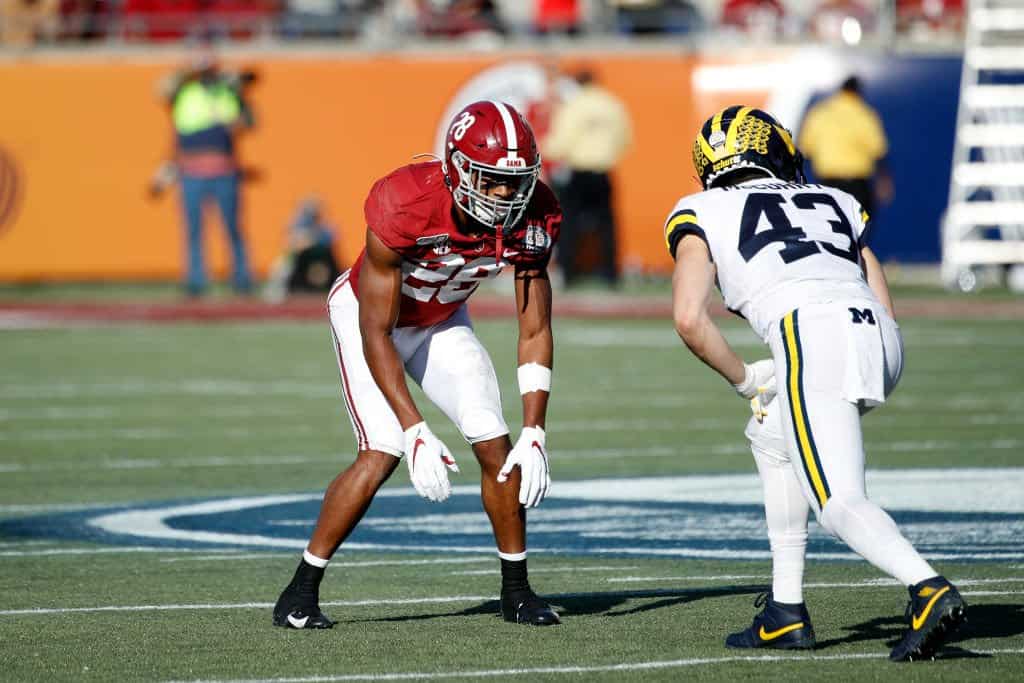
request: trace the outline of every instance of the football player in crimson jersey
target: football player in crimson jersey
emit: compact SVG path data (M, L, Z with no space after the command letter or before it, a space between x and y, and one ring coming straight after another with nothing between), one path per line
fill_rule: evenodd
M358 445L357 459L328 486L315 529L294 576L274 607L273 624L293 628L330 628L334 623L318 609L319 586L327 563L364 514L374 496L404 457L416 492L432 501L443 501L451 494L448 471L459 472L451 451L431 431L409 393L406 372L457 426L480 462L482 503L492 525L501 565L501 613L506 621L539 625L559 624L558 614L532 591L527 579L525 509L541 503L550 485L544 430L552 367L551 289L546 270L561 222L561 210L551 190L538 180L541 162L532 130L515 108L498 101L479 101L462 108L448 127L443 160L407 165L376 182L365 202L366 246L353 267L336 281L327 302L344 398ZM464 303L479 285L509 266L513 267L519 329L518 376L523 405L523 428L513 448L502 413L497 380L488 354L474 334Z

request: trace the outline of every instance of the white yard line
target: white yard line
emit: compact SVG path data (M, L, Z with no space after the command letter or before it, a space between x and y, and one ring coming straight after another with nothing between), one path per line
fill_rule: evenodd
M335 559L328 565L328 569L347 569L386 566L449 565L488 563L496 562L496 556L492 557L408 560L353 561L347 562ZM297 559L302 553L290 552L288 553L260 553L229 555L208 555L193 557L165 558L159 561L163 562L202 561L243 560L273 557L293 557ZM485 574L494 574L494 569L479 572ZM474 573L472 572L450 572L450 574ZM530 572L541 571L532 568Z
M606 578L606 583L658 582L662 583L676 581L704 581L770 579L770 575L713 575L711 576L675 576L643 577L639 576ZM826 588L898 586L902 585L897 580L888 578L876 578L850 582L828 582L804 583L803 588ZM1005 583L1024 583L1024 577L1006 577L1002 578L970 578L962 579L956 578L954 582L958 586L966 586Z
M251 679L198 679L187 683L293 683L322 683L330 681L386 681L397 680L463 678L486 678L551 674L569 674L608 673L710 666L740 662L761 662L765 663L792 662L819 663L825 661L841 661L888 658L885 652L868 653L788 655L742 655L654 661L629 662L589 666L562 666L435 672L406 672L359 674L347 674ZM1002 649L972 650L975 654L988 655L1024 655L1024 648L1006 648ZM186 683L184 680L171 683Z
M637 566L598 566L594 567L550 567L540 568L532 567L528 570L531 575L539 573L586 572L619 571L629 569L637 569ZM493 569L487 569L485 570L469 570L450 572L450 575L468 576L473 575L489 575L494 573Z
M273 602L246 602L242 603L212 603L135 605L31 608L0 610L0 616L16 616L85 613L128 612L260 609L273 607ZM353 601L349 600L322 601L320 606L354 607L388 605L442 604L464 602L485 602L498 600L498 595L463 595L459 596L440 596L420 598L376 598ZM652 589L639 591L615 591L548 594L547 598L557 605L559 600L593 597L608 598L653 598L677 595L680 591L672 589ZM896 583L886 579L870 579L857 583L828 583L806 584L805 588L877 588ZM957 585L972 585L1010 581L1024 581L1020 578L1000 579L969 579L957 579ZM992 595L1017 594L1016 592L993 592ZM712 581L715 576L692 578Z
M75 548L51 548L28 550L6 550L0 551L0 557L30 557L53 556L67 556L113 554L152 553L180 553L185 552L189 553L200 552L196 549L175 548L169 547L126 546L124 547ZM221 552L230 552L230 549L222 549ZM209 552L208 549L201 552Z

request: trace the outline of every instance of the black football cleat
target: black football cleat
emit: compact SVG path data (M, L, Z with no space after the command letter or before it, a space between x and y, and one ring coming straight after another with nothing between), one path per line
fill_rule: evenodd
M725 640L726 647L744 649L757 648L794 649L813 649L816 644L814 631L805 604L786 604L775 602L770 593L761 593L755 601L755 607L763 607L762 611L755 617L751 626L742 631L729 635Z
M286 628L297 629L330 629L337 623L330 619L319 610L317 597L301 594L289 584L282 593L274 607L273 614L273 625Z
M890 661L914 661L934 659L935 653L961 624L965 622L967 605L955 587L942 576L937 576L909 587L910 600L907 605L905 617L909 627L890 655Z
M560 617L549 604L539 597L532 590L528 590L511 593L502 593L501 598L501 613L504 620L508 622L540 626L555 625L560 624Z

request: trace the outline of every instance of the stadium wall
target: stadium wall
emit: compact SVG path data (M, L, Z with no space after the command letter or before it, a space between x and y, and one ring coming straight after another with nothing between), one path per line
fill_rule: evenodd
M145 189L156 167L169 153L172 140L168 115L156 94L159 80L182 62L174 55L127 59L121 55L56 55L0 61L0 281L176 279L184 257L177 194L149 197ZM664 217L679 196L696 188L689 152L693 134L702 119L725 105L741 102L770 108L795 129L808 104L854 69L869 81L868 97L881 110L891 141L898 199L879 215L876 245L884 260L937 261L938 227L947 192L960 64L960 57L848 54L826 50L760 50L723 55L674 52L575 54L557 60L566 71L585 63L596 70L604 84L624 100L635 122L635 144L618 171L617 211L620 218L622 263L626 268L660 272L671 267L660 232ZM322 196L328 218L340 228L339 257L350 264L362 244L362 201L373 180L421 152L435 152L439 133L450 112L469 99L498 96L521 106L542 94L543 71L538 54L394 54L380 56L321 53L254 53L230 56L226 63L254 69L261 75L250 91L259 126L240 142L242 162L254 171L244 190L243 219L256 272L265 273L284 246L286 226L299 200L312 193ZM225 273L227 256L220 225L214 220L205 237L215 273Z

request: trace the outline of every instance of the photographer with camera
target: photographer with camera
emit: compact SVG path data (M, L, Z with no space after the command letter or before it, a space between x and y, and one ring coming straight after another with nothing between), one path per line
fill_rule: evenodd
M235 154L235 135L254 126L254 116L243 96L245 87L256 78L251 72L234 72L221 69L210 41L204 41L196 50L188 67L170 76L163 84L162 91L169 107L175 138L174 160L164 164L152 181L150 191L156 195L173 183L180 180L188 249L185 289L190 296L202 296L208 284L203 254L202 237L203 206L211 198L217 202L230 242L233 262L232 284L237 293L251 292L252 283L245 245L239 221L239 192L241 173Z

